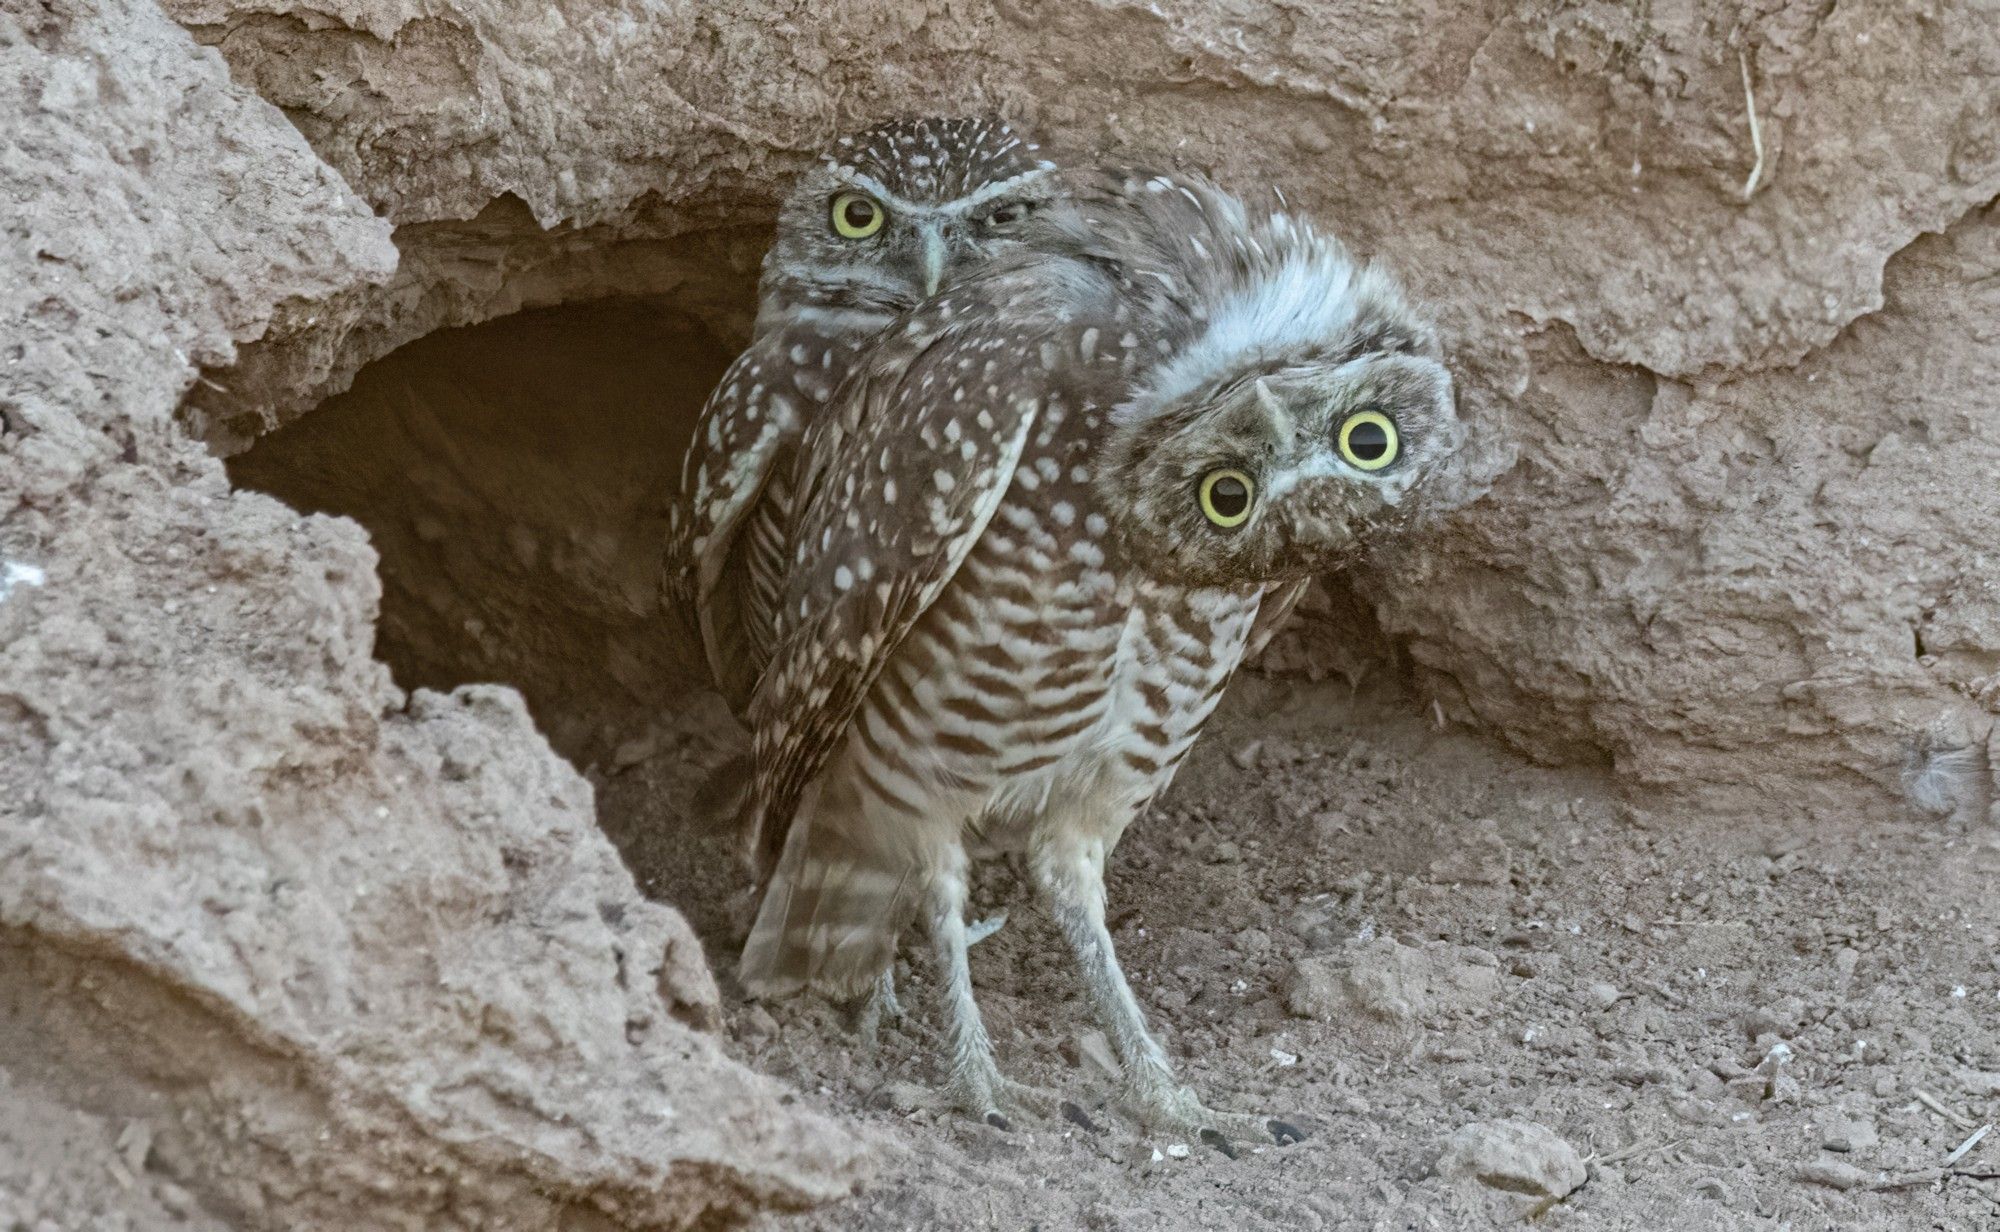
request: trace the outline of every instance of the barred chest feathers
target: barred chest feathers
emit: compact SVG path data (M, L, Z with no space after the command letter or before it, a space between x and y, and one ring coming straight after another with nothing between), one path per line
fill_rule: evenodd
M1023 455L997 513L943 594L890 660L853 733L863 775L890 801L917 805L945 787L967 799L968 838L981 853L1024 849L1038 820L1052 811L1099 825L1107 848L1139 810L1168 785L1241 659L1262 592L1256 587L1191 588L1151 579L1142 563L1121 560L1105 518L1093 510L1092 445L1103 424L1097 410L1068 419L1054 407Z

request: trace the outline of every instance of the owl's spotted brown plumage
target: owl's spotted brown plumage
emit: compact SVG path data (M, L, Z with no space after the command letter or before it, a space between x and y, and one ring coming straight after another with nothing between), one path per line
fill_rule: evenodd
M934 941L952 1017L952 1093L974 1113L997 1115L1004 1089L970 989L964 916L969 859L994 851L1025 851L1034 883L1072 946L1144 1119L1198 1132L1226 1124L1177 1083L1120 970L1104 920L1103 862L1125 828L1168 783L1244 654L1270 586L1286 602L1300 580L1344 564L1417 513L1426 481L1451 459L1458 439L1449 384L1433 335L1384 274L1352 263L1339 245L1286 213L1251 214L1234 198L1195 178L1109 177L1033 222L1025 250L968 276L908 314L870 349L803 441L771 663L750 706L756 759L752 841L772 871L739 971L747 989L772 996L810 985L852 996L879 985L903 926L921 915Z
M765 258L752 345L733 364L705 406L682 468L680 497L671 508L666 573L679 598L693 603L712 676L739 715L771 649L771 612L781 580L780 555L788 524L790 470L799 434L847 373L863 346L903 310L1014 245L1025 219L1054 196L1053 168L1032 142L998 119L929 117L887 123L835 140L789 195L781 210L775 243Z

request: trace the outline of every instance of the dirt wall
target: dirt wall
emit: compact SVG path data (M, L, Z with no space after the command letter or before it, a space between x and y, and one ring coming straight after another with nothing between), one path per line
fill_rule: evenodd
M642 897L595 823L591 788L545 744L513 690L401 691L375 656L376 556L359 527L230 488L220 462L173 423L186 388L288 309L379 283L396 265L389 231L269 104L229 80L223 61L146 3L0 12L0 197L10 202L0 298L0 479L0 1066L11 1078L0 1118L16 1125L49 1100L138 1126L139 1161L201 1211L241 1227L546 1227L608 1213L634 1226L669 1226L845 1194L869 1169L867 1141L786 1103L782 1088L727 1059L715 1037L716 987L683 920ZM0 1191L25 1192L47 1176L11 1153L0 1158ZM93 1208L54 1193L41 1214L71 1228Z
M227 450L344 387L363 363L433 328L610 292L665 296L737 338L754 241L783 178L829 132L898 110L990 106L1022 118L1075 158L1138 152L1195 163L1240 184L1273 185L1403 271L1445 315L1481 448L1473 486L1492 491L1453 531L1346 584L1369 617L1332 635L1385 632L1415 665L1417 698L1546 760L1611 763L1635 783L1707 792L1718 805L1827 804L1854 790L1899 793L1905 763L1925 737L1968 752L1983 780L2000 631L1985 546L1995 541L1996 504L1920 493L1977 493L1997 458L1992 356L1975 323L1996 293L1974 253L1988 244L2000 172L1996 34L1972 8L1562 4L1501 8L1131 4L835 6L803 18L788 7L549 9L529 23L502 5L314 9L177 2L172 11L288 117L396 231L405 264L387 289L350 295L250 350L249 366L194 392L191 417ZM1911 284L1958 277L1957 293L1899 299L1885 269L1904 252Z

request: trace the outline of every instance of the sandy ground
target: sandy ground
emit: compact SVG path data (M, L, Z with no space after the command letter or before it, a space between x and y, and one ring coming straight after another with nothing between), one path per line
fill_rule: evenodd
M2000 1132L1946 1165L1954 1149L2000 1115L2000 833L1948 819L1858 816L1818 831L1618 804L1600 779L1532 767L1476 738L1436 731L1398 700L1246 674L1173 790L1118 851L1110 890L1116 936L1129 973L1187 1079L1215 1106L1287 1117L1312 1135L1298 1146L1243 1147L1233 1160L1205 1146L1140 1135L1118 1113L1093 1026L1060 944L1003 865L983 876L979 911L1012 910L1008 924L974 951L975 980L1006 1070L1047 1095L1003 1133L934 1107L935 1021L927 960L908 954L898 967L911 1015L864 1049L843 1009L809 998L770 1007L744 1003L727 980L741 884L726 841L692 816L696 784L738 739L714 698L595 769L601 817L648 889L688 911L724 979L732 1051L798 1086L809 1103L882 1129L900 1154L874 1189L831 1209L769 1221L783 1229L1449 1229L1523 1225L1616 1229L1952 1230L2000 1228ZM0 1231L221 1227L158 1169L134 1124L72 1111L33 1086L0 1078ZM1568 1144L1587 1179L1562 1199L1440 1175L1435 1163L1448 1136L1497 1121L1532 1122ZM1057 1115L1062 1099L1085 1108L1095 1133Z
M724 978L734 1048L750 1063L795 1082L810 1100L888 1131L905 1156L856 1201L776 1225L801 1228L1438 1229L1516 1224L1621 1229L1974 1229L2000 1227L2000 1133L1940 1169L1956 1147L2000 1114L2000 833L1950 820L1859 815L1817 830L1618 804L1602 779L1535 768L1481 741L1432 729L1407 702L1249 675L1236 686L1170 795L1128 835L1116 856L1110 894L1117 945L1152 1019L1194 1086L1215 1106L1287 1116L1311 1131L1307 1142L1225 1156L1207 1147L1139 1135L1117 1114L1087 1009L1059 941L1003 865L982 880L980 910L1014 908L1006 927L974 950L974 979L1005 1070L1049 1096L1005 1133L932 1108L936 1019L926 958L907 948L898 970L912 1014L867 1053L840 1009L811 999L765 1008L730 989L733 873L727 845L686 815L694 785L735 739L718 711L628 745L596 778L602 817L646 887L689 912ZM1499 1171L1485 1184L1438 1175L1439 1148L1455 1130L1505 1119L1543 1126L1577 1152L1588 1178L1558 1202ZM1094 1133L1053 1113L1064 1098L1088 1110Z
M70 1232L141 1232L169 1228L197 1232L224 1232L225 1226L204 1212L190 1193L160 1172L145 1119L105 1118L83 1112L28 1081L0 1069L0 1232Z

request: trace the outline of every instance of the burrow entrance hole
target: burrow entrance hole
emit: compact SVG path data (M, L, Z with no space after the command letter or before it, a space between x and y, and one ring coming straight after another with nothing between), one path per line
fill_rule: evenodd
M683 707L708 683L690 624L662 592L667 507L698 411L738 347L660 297L635 297L535 309L431 333L360 369L350 388L227 460L232 483L272 494L302 512L340 514L362 524L380 556L382 599L376 649L403 688L447 689L469 682L502 682L519 688L552 745L581 766L603 761L647 726L650 717Z

